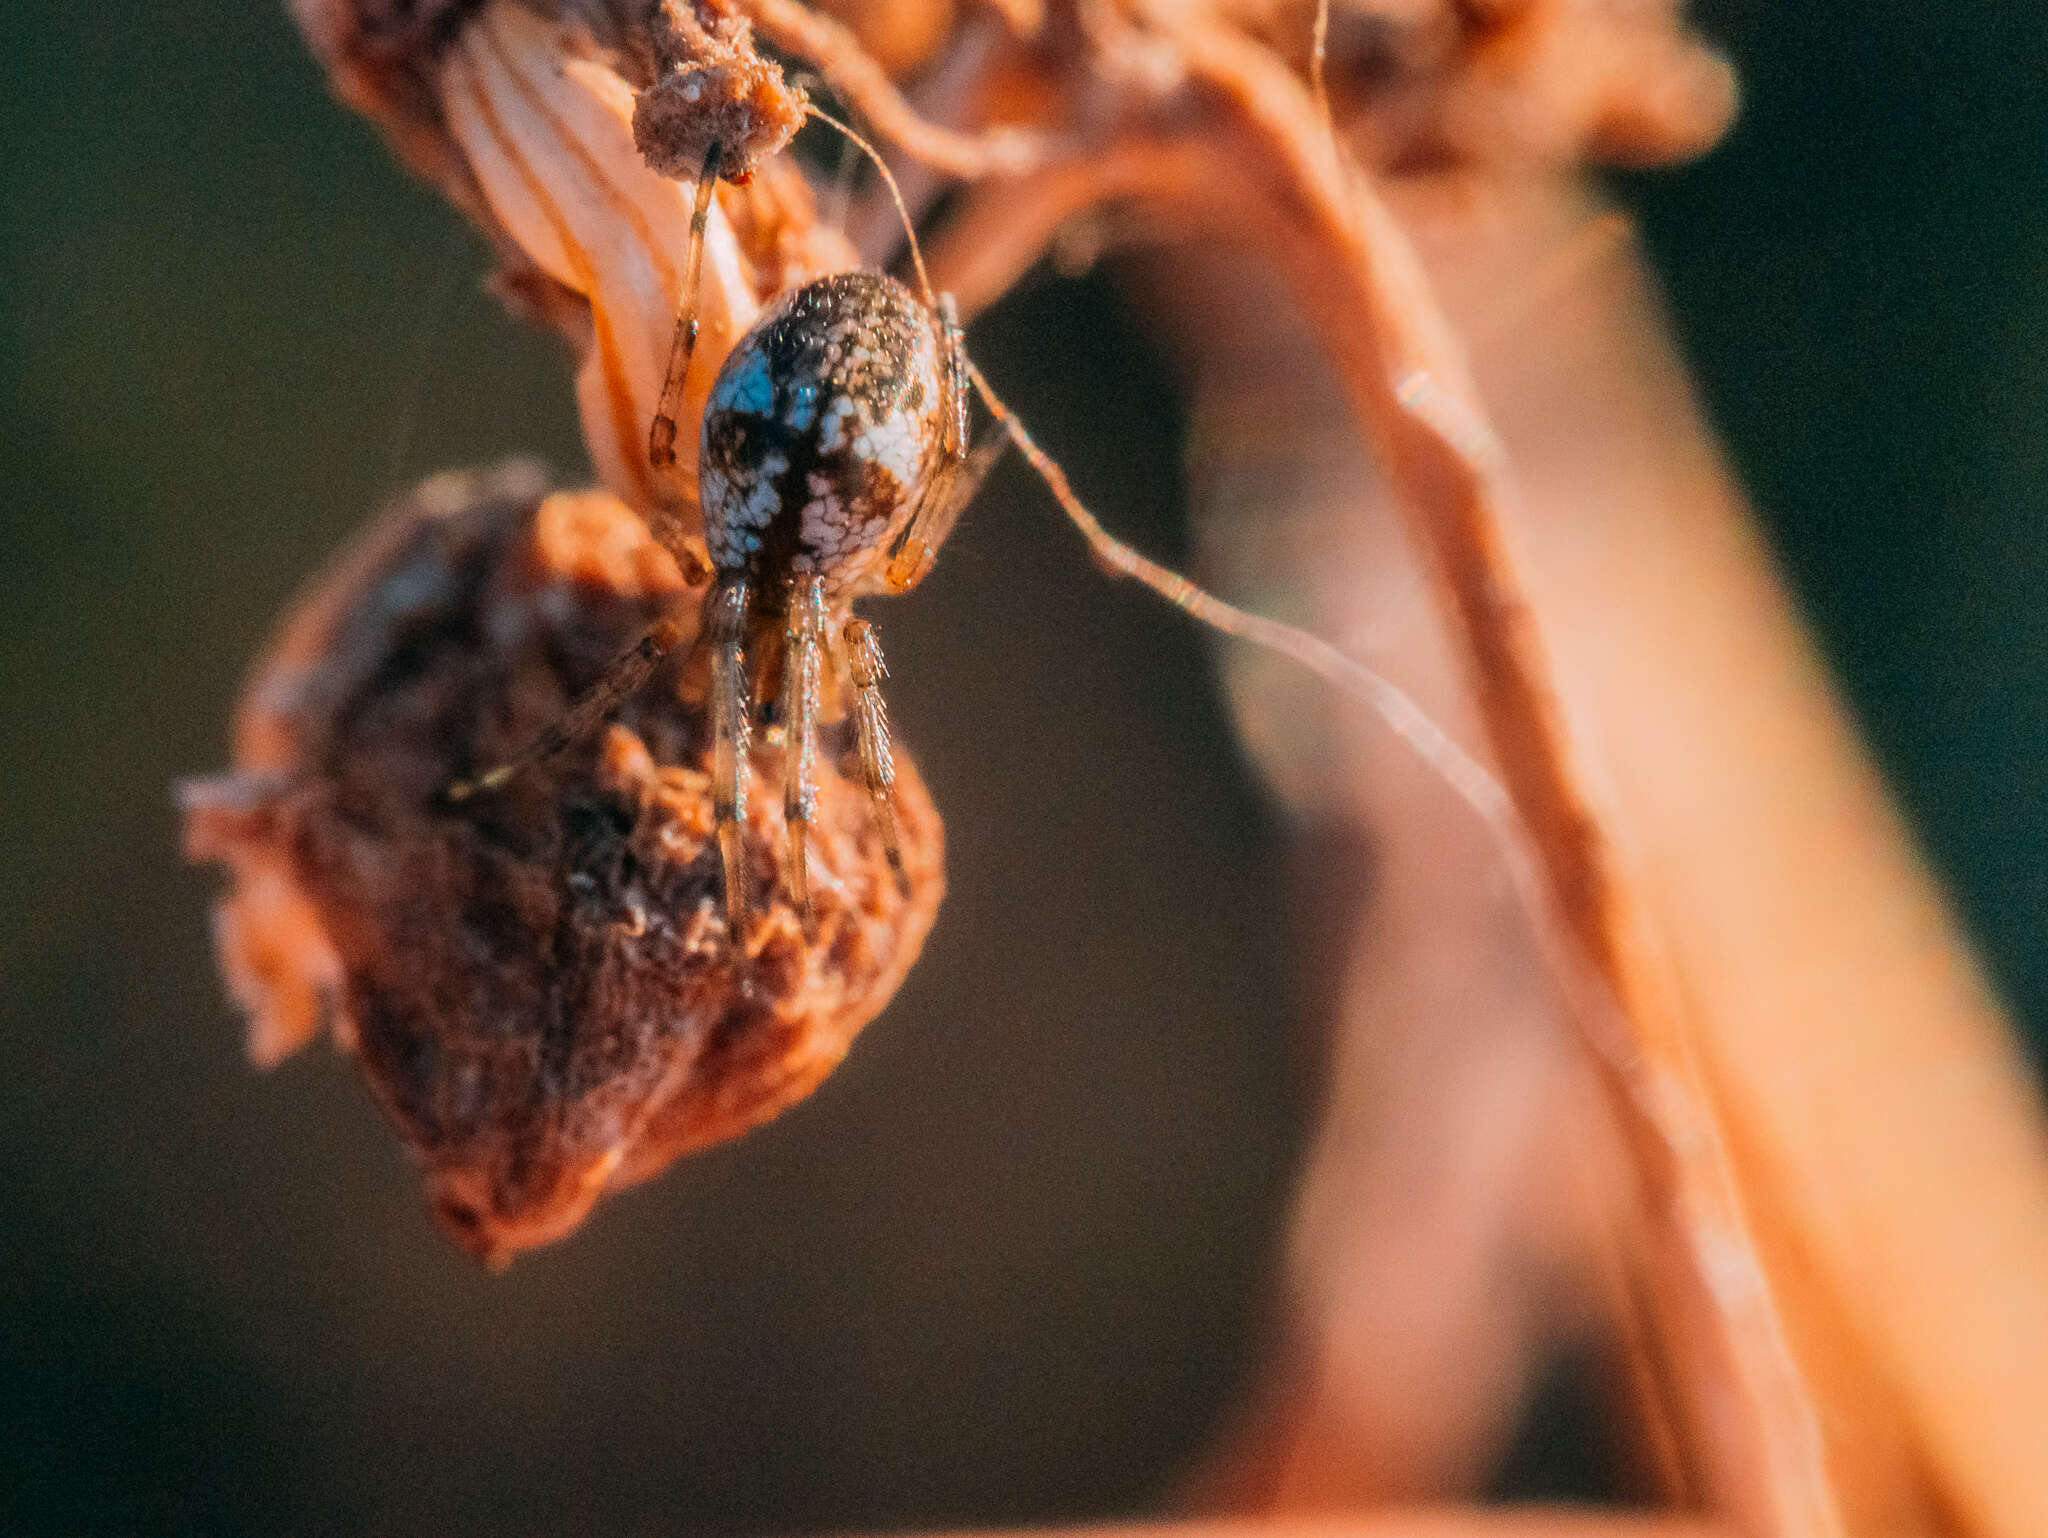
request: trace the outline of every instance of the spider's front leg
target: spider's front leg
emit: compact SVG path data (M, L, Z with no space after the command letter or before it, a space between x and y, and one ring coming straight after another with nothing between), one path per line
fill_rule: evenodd
M816 724L826 627L824 579L816 574L797 574L790 579L787 595L781 714L785 736L784 761L784 805L789 854L788 876L791 893L807 938L815 938L807 875L807 834L816 806Z
M969 450L969 376L962 332L951 294L940 294L934 319L939 335L940 408L938 414L938 458L911 516L889 546L884 578L889 591L901 593L917 585L930 569L938 550L1008 442L1001 433Z
M710 205L722 162L722 147L714 140L709 147L697 181L687 242L681 304L657 409L651 423L648 450L650 463L659 470L675 465L678 422L686 379L694 355L699 331L699 305L703 255Z
M709 649L713 811L725 882L725 904L729 941L737 952L744 942L749 906L743 842L751 730L744 662L744 650L751 598L750 583L744 575L723 576L707 596L704 629Z

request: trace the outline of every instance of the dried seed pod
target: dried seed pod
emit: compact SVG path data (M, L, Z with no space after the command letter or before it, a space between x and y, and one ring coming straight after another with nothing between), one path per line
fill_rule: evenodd
M184 787L188 853L227 864L235 881L217 910L217 941L260 1063L278 1061L330 1020L426 1173L434 1213L455 1242L492 1263L571 1231L603 1192L655 1173L676 1156L766 1120L816 1086L902 981L929 930L943 888L940 821L912 765L899 756L895 799L910 894L900 896L857 773L847 723L824 730L810 848L816 939L807 944L773 856L785 836L775 798L754 798L743 837L758 903L744 967L735 964L719 902L700 664L688 642L608 729L459 814L437 800L448 781L523 744L661 613L695 624L689 585L637 516L605 492L547 493L537 469L429 480L377 523L288 619L241 701L233 772Z
M748 23L723 0L660 0L650 15L650 37L660 68L656 78L637 94L633 119L634 141L652 170L677 179L695 180L713 146L719 150L719 176L744 177L787 144L803 122L806 97L785 81L780 67L755 52Z

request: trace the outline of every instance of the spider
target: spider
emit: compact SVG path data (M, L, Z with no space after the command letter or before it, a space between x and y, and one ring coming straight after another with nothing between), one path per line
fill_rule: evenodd
M749 663L780 650L787 886L807 933L812 929L806 844L816 804L817 734L827 670L848 681L859 766L896 883L908 895L893 804L894 770L881 684L886 668L876 630L851 610L857 597L909 591L929 572L938 549L1008 440L997 434L969 452L969 367L952 298L933 294L917 257L922 297L887 275L860 270L828 274L790 290L769 307L727 355L708 395L700 430L698 493L712 574L698 630L709 652L713 811L724 878L728 931L736 940L746 932L750 902L742 844L754 716L748 695ZM688 631L666 618L607 669L550 730L516 757L447 791L459 803L582 739L643 682ZM685 298L647 451L655 468L673 468L682 385L694 353L703 241L722 150L712 144L698 181L685 264Z
M700 426L698 493L712 574L697 632L708 649L713 805L730 940L737 948L748 927L749 897L742 843L753 722L747 668L779 650L787 888L807 934L812 931L805 841L816 804L817 738L826 670L848 682L860 771L899 890L909 890L895 826L893 761L881 682L887 673L874 625L851 612L856 598L913 589L1004 448L1014 442L1111 574L1134 577L1211 627L1288 655L1367 703L1491 821L1500 813L1498 785L1393 684L1309 633L1235 608L1110 536L968 357L952 297L933 291L902 196L885 161L848 126L808 104L805 111L838 130L872 159L902 215L920 291L876 271L847 271L816 278L781 295L730 350L710 390ZM589 736L689 632L667 617L610 666L554 726L512 759L446 790L458 804ZM683 387L698 336L698 288L711 194L722 167L720 146L712 144L696 184L679 317L647 451L656 469L673 468ZM979 394L1001 430L969 448L970 392Z

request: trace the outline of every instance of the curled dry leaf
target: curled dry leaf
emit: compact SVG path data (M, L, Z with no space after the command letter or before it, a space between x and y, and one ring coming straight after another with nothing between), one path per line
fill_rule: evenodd
M217 915L222 958L251 1022L251 1055L274 1063L330 1020L426 1173L434 1213L451 1239L492 1263L572 1230L602 1193L653 1174L683 1152L743 1131L804 1095L837 1064L913 963L942 895L940 823L913 765L899 756L897 794L909 896L898 895L862 784L840 772L851 731L826 736L811 841L816 940L808 942L780 884L780 805L754 797L745 836L763 912L750 935L744 988L725 932L710 812L702 670L679 662L638 693L604 734L530 771L475 813L454 815L437 801L448 782L523 745L686 590L683 575L637 517L605 492L548 493L537 469L516 467L430 481L390 510L295 609L249 683L237 720L235 770L184 788L189 853L226 864L235 880Z

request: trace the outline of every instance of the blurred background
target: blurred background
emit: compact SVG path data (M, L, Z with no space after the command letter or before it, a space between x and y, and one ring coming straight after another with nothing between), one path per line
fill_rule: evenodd
M576 1238L486 1277L430 1229L412 1171L347 1064L324 1047L258 1076L214 974L206 917L216 878L180 863L172 783L220 765L236 686L286 599L381 501L431 470L529 451L582 475L565 352L482 295L483 245L329 96L278 6L199 0L171 7L18 0L0 15L5 221L0 227L0 720L0 1519L1 1532L754 1532L1082 1518L1155 1508L1220 1426L1268 1324L1277 1238L1317 1092L1282 823L1246 770L1212 690L1208 643L1165 606L1100 579L1025 475L1005 467L914 600L885 608L895 717L948 819L952 897L910 983L818 1096L777 1123L604 1206ZM1747 105L1730 139L1697 166L1612 183L1639 219L1709 406L1866 732L2039 1057L2048 1044L2048 796L2048 156L2048 22L2025 6L1722 2L1694 13L1740 68ZM1179 414L1166 372L1105 281L1034 280L975 329L976 354L1112 523L1153 553L1180 558Z

